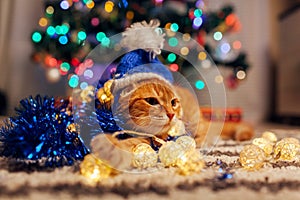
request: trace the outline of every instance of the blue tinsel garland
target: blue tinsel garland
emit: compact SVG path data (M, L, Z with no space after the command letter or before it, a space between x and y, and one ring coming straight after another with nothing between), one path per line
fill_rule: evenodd
M31 97L20 101L20 107L16 109L17 117L11 117L4 128L0 129L0 156L13 157L13 158L33 160L46 159L45 167L58 167L66 165L72 165L77 160L82 160L85 155L88 154L88 150L83 143L77 132L68 129L67 127L74 122L73 117L70 111L69 101L61 99L57 103L54 98L42 97L38 95L35 98Z

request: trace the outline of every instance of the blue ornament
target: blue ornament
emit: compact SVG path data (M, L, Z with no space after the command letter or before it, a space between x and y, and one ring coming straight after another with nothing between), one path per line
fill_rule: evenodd
M37 95L35 98L31 97L20 101L20 107L16 109L17 117L12 117L6 122L6 126L0 130L0 141L2 144L0 148L0 156L10 157L19 159L32 160L46 159L45 163L45 167L59 167L67 165L72 165L77 160L82 160L85 155L89 153L83 142L77 132L74 130L69 129L69 125L74 123L70 102L67 100L62 99L57 101L53 98Z
M233 174L231 173L223 173L219 176L218 177L219 180L223 180L232 179L233 178Z
M219 175L218 174L217 179L222 181L230 179L234 178L233 177L233 173L230 172L230 170L227 166L227 164L222 162L221 160L217 159L216 163L219 167L218 171Z

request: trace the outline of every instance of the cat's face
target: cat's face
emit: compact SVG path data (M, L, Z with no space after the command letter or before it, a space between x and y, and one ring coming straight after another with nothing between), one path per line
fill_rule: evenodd
M153 80L153 81L144 82L138 85L134 91L130 96L128 100L128 116L124 116L127 121L128 128L135 130L149 133L157 135L166 133L169 129L177 123L182 123L181 120L183 113L179 98L174 91L174 89L168 85L158 81ZM123 107L122 111L126 105L120 105Z

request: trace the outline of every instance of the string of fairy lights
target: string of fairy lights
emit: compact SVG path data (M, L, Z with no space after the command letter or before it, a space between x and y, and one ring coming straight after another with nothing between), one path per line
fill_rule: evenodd
M93 77L92 64L85 63L85 57L93 48L99 44L105 47L109 47L111 43L110 36L122 32L134 22L156 18L160 20L162 29L163 27L173 33L180 32L184 34L182 39L186 41L192 38L205 48L216 64L222 66L232 68L232 75L225 77L220 76L215 78L215 81L220 83L225 82L224 78L232 82L226 86L234 88L240 80L245 79L248 66L245 53L241 52L242 46L240 40L230 40L227 36L241 29L241 25L231 6L226 6L217 12L208 12L203 0L187 1L161 0L138 1L130 0L110 0L106 1L96 0L45 0L45 14L38 21L39 28L32 33L31 37L34 48L32 59L41 64L46 70L48 80L52 82L58 81L63 76L67 76L69 85L72 89L79 86L82 88L87 87L87 83L80 83L79 76L83 74L88 77ZM186 56L191 52L188 46L180 48L180 55L164 52L161 57L162 61L168 66L171 71L183 71L189 67L189 64L184 61L182 56ZM205 52L200 52L198 58L201 62L203 68L209 68L211 64ZM174 37L170 37L168 41L168 46L175 47L178 45L178 40ZM206 87L203 80L196 80L195 87L200 90Z

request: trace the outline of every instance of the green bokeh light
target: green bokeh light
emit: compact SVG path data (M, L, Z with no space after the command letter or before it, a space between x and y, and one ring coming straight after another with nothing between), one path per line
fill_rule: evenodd
M201 90L205 88L205 83L201 80L197 80L195 83L195 85L196 89Z
M203 14L201 9L196 9L194 12L194 16L197 17L201 17L202 15Z
M79 31L78 34L78 39L81 40L85 40L87 36L85 32L83 31Z
M34 32L32 35L32 40L36 43L40 42L42 39L42 35L38 32Z
M62 31L61 26L57 25L55 28L56 33L58 34L62 34Z
M61 70L65 72L69 71L70 69L70 64L66 62L63 62L60 66Z
M104 38L103 38L101 42L102 46L108 47L110 43L110 39L106 37Z
M106 37L106 34L104 32L100 32L98 33L97 33L96 37L97 41L102 42L102 39Z
M170 28L173 32L177 32L179 28L178 24L176 23L172 23L170 27Z
M174 47L178 45L178 41L177 38L173 37L171 38L170 38L168 42L171 47Z
M219 41L220 40L221 40L223 36L221 32L217 31L218 32L215 32L213 36L215 40Z
M176 60L176 55L174 53L170 53L167 58L168 62L172 63L173 62Z
M65 24L64 24L62 25L61 26L61 34L65 35L66 34L67 34L69 30L69 26Z
M53 26L49 26L47 29L47 33L48 35L53 36L54 35L56 31L54 27Z
M77 87L79 83L79 77L76 75L72 75L70 79L69 80L69 86L73 88Z

